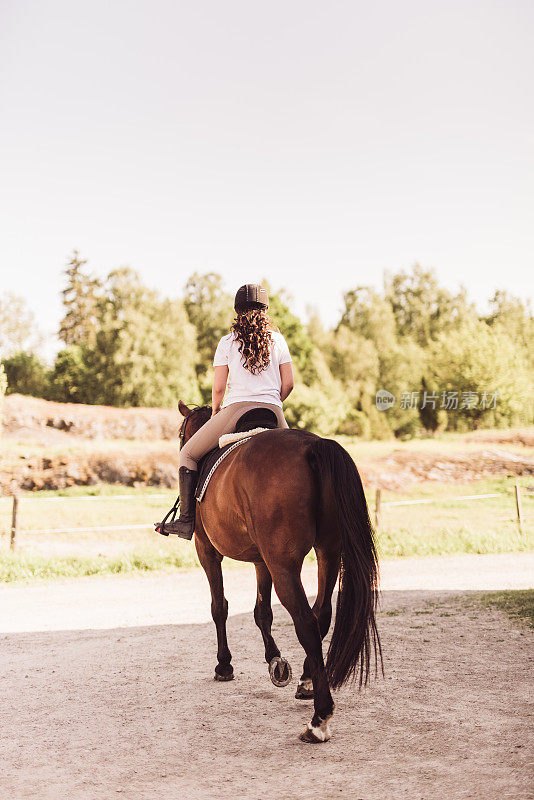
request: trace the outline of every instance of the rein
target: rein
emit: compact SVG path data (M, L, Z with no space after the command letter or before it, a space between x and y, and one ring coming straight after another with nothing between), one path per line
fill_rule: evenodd
M180 448L184 445L186 430L188 420L189 421L190 417L189 416L184 418L182 425L180 427L179 434Z

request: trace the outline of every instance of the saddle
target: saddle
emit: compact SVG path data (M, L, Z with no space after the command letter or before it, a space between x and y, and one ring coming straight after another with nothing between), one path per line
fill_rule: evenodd
M198 463L198 479L195 494L197 501L201 502L213 474L219 465L230 452L248 440L254 435L264 430L277 428L278 424L276 414L269 409L261 408L254 408L242 415L236 424L234 433L221 436L219 442L219 446L206 453Z
M254 408L242 415L237 422L234 433L220 437L219 444L226 438L231 438L230 442L225 445L214 448L203 456L198 463L198 479L195 494L196 501L201 502L212 476L219 465L231 451L250 439L254 435L268 429L275 429L278 424L276 414L269 409L261 408ZM173 506L161 522L157 525L156 530L164 535L168 535L165 531L165 524L174 522L179 509L179 496Z
M278 422L276 415L272 410L265 408L259 407L252 409L241 416L236 424L235 429L235 433L250 432L256 428L269 429L277 428Z

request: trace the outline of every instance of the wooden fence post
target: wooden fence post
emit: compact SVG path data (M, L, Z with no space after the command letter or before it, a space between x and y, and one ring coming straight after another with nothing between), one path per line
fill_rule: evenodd
M375 495L375 529L378 530L380 526L381 518L381 489L377 487Z
M17 494L13 494L12 522L11 526L10 543L10 550L14 552L16 545L17 528L17 524L18 508L19 498Z
M521 503L520 488L517 482L514 487L515 492L515 496L517 516L517 521L519 526L520 532L522 528L523 517L522 519L522 508Z

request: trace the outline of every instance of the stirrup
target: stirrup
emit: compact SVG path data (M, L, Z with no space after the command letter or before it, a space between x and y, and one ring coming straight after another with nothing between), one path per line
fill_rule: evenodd
M190 541L193 537L195 526L195 519L182 519L180 518L175 521L166 524L164 529L167 536L170 534L176 535L180 538Z
M173 523L179 510L180 502L180 498L178 496L173 506L169 511L161 522L154 524L155 531L165 536L169 536L169 533L165 531L165 526L167 522ZM169 521L169 516L171 518Z

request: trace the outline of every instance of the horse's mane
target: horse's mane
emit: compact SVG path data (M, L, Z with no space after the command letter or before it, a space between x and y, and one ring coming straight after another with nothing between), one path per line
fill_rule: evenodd
M208 420L211 416L212 408L210 405L204 405L200 406L195 406L189 407L190 412L187 416L183 418L180 427L181 432L186 420L194 416L198 417L205 418L202 424Z
M204 412L208 412L211 414L212 409L212 405L204 405L200 406L194 406L190 407L191 414L192 413Z

